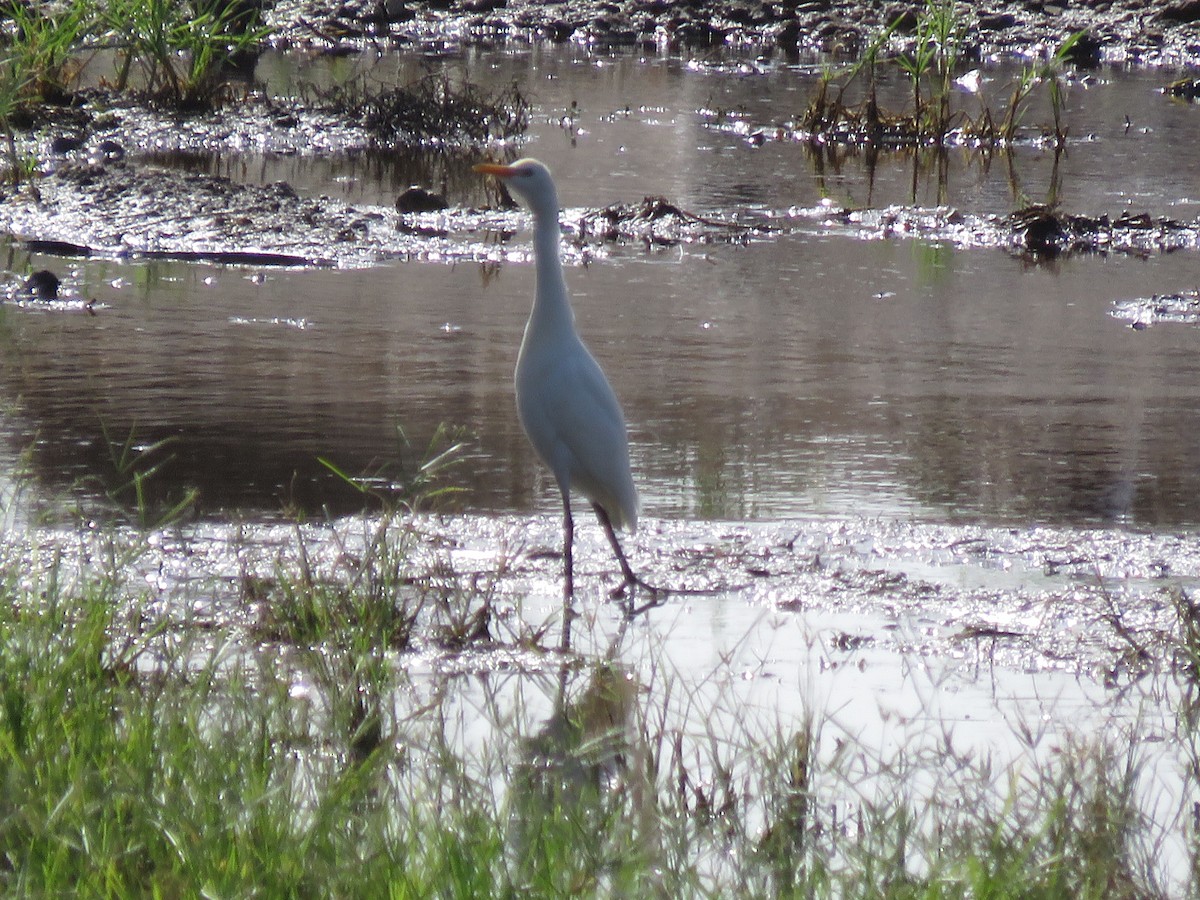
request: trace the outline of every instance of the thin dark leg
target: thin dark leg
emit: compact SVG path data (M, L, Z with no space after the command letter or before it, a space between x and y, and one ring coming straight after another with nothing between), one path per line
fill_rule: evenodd
M562 642L562 650L569 650L570 642L571 623L574 616L573 607L574 588L573 579L573 518L568 494L564 490L563 494L564 510L564 604Z
M663 589L650 585L634 573L622 548L606 511L601 505L593 503L593 507L618 560L623 576L623 583L611 593L614 598L624 595L629 588L640 587L651 595L651 601L636 609L633 605L633 591L628 590L629 606L627 611L629 615L635 615L658 604L657 596L667 592Z

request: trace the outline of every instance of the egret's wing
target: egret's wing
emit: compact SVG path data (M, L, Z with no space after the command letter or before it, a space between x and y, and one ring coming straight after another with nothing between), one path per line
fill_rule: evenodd
M553 469L565 464L571 485L605 508L615 525L636 524L637 499L630 469L626 426L618 400L599 365L580 343L579 351L561 355L544 369L532 398L524 399L534 405L521 412L532 441ZM534 435L530 419L541 423L542 436Z

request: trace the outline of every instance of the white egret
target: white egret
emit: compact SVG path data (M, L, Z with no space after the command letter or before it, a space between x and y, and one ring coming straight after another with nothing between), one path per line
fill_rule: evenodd
M576 489L590 501L616 555L624 578L614 597L630 589L630 610L632 614L632 587L640 586L655 596L662 591L647 584L633 572L613 527L636 531L639 502L630 467L626 426L621 407L604 373L576 331L560 257L559 205L555 183L547 166L535 159L521 159L509 165L479 164L474 171L497 177L530 208L534 218L535 296L519 352L515 375L516 402L521 425L538 455L555 476L564 507L564 645L568 643L573 587L573 522L569 493Z

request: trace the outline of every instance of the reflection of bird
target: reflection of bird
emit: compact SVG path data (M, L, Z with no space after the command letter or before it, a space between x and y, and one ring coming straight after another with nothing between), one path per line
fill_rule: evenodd
M533 447L557 479L564 506L564 596L569 613L573 589L573 523L569 494L574 488L590 500L620 564L624 580L617 593L636 585L657 593L633 573L613 527L637 528L638 500L630 468L626 428L620 405L602 370L576 332L560 259L559 207L555 185L547 166L533 159L522 159L510 165L480 164L474 170L497 177L530 207L534 217L534 250L536 265L536 294L519 353L515 379L518 414ZM564 627L564 644L569 641L569 614Z

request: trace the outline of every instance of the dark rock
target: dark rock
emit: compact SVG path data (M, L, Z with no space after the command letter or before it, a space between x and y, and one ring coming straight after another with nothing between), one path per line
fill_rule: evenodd
M436 212L448 208L449 204L444 196L421 187L413 186L404 191L398 198L396 202L396 208L399 213L406 213Z
M100 143L98 148L101 155L106 161L118 161L124 158L125 154L125 150L122 145L115 141L110 139L106 139Z
M1078 68L1089 69L1094 69L1099 67L1101 60L1101 50L1103 41L1090 32L1084 32L1069 49L1064 58Z
M801 30L799 22L795 20L784 22L776 33L775 41L778 46L788 49L792 49L798 46Z
M379 3L377 8L384 21L391 23L396 23L410 20L415 17L415 13L401 0L384 0Z
M1157 16L1159 21L1175 23L1191 23L1200 21L1200 0L1182 0L1182 2L1171 3L1160 11Z
M55 274L48 270L41 270L33 272L25 281L23 288L25 293L39 300L52 300L57 299L61 282Z
M1066 231L1058 216L1049 208L1039 205L1033 205L1013 213L1011 218L1016 236L1023 247L1031 253L1054 256L1061 251L1066 239Z
M885 12L883 18L884 25L889 26L895 25L896 30L903 33L910 33L916 30L919 20L918 12L911 5L897 4L888 8Z
M51 153L57 155L64 155L78 150L84 144L84 139L77 135L57 135L51 140L50 147Z
M1013 13L1004 12L1002 13L981 13L978 20L979 29L986 31L996 31L1014 27L1017 23L1017 18Z

